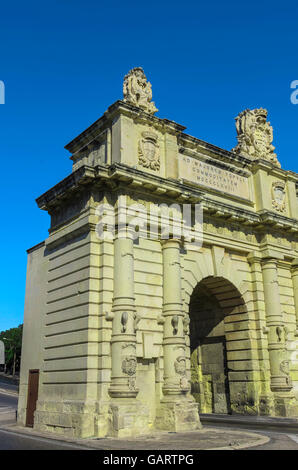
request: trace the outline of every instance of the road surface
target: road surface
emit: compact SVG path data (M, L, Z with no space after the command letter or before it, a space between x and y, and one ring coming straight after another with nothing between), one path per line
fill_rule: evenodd
M20 435L12 429L9 430L1 428L1 422L0 424L0 450L79 450L86 449L85 447L73 444L64 443L60 441L32 436ZM0 413L8 408L17 409L18 396L9 395L11 392L17 390L16 386L0 382Z
M12 430L5 430L0 428L0 450L88 450L87 448L79 445L68 443L64 443L53 439L49 439L32 436L21 435L17 433Z
M53 439L44 438L31 435L20 434L12 428L8 429L3 429L0 422L0 450L88 450L88 448L78 444L66 443ZM244 431L246 430L268 436L270 437L270 442L261 446L253 447L247 450L298 450L298 434L286 428L272 431L265 426L261 428L259 427L254 427L252 423L240 426L232 423L226 424L216 423L216 425L209 424L204 426L205 427L234 430L237 429ZM12 391L11 385L6 385L7 393L0 393L0 411L8 407L10 408L17 409L17 396L8 395ZM1 383L0 387L3 391L5 384ZM135 448L137 449L137 443Z

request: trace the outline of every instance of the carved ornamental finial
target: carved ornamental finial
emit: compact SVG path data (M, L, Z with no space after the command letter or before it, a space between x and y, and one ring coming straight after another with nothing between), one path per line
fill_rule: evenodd
M272 145L273 135L273 129L269 122L267 122L267 110L262 108L251 110L247 109L243 111L235 118L236 122L236 126L238 143L236 147L231 150L236 153L251 157L254 159L262 158L267 160L280 168L280 164L274 151L275 147Z
M130 71L124 78L123 89L124 101L133 105L139 107L148 113L153 114L159 110L155 106L155 104L152 100L152 92L151 83L147 81L147 79L143 70L141 67L136 67Z

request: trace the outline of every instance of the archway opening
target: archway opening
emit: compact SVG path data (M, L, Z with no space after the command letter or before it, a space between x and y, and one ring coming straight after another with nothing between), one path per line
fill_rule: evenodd
M234 285L224 278L216 277L208 277L201 281L196 287L191 295L189 307L190 323L191 382L191 391L199 406L199 413L220 413L224 414L231 413L231 378L229 372L229 346L227 340L227 333L233 329L233 314L244 312L245 308L243 298Z

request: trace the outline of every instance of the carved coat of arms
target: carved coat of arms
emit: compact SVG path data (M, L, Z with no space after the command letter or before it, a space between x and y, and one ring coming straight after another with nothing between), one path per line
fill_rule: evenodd
M152 92L151 83L147 81L146 75L141 67L137 67L129 71L130 72L124 77L123 89L124 101L129 103L142 109L148 113L153 114L158 111L155 104L152 100Z
M138 148L139 156L139 162L143 167L150 168L154 170L159 170L160 166L160 157L159 150L158 137L156 133L150 131L146 131L142 133L142 137L139 141L139 150Z
M185 375L186 371L186 360L184 356L178 356L174 363L174 367L177 374L181 375Z
M272 205L274 209L280 212L284 212L286 207L285 200L286 196L285 189L285 182L281 181L277 181L277 182L272 183Z
M240 113L236 118L236 125L238 144L232 151L236 153L251 157L255 159L261 158L269 161L280 168L280 165L274 152L275 148L272 144L273 136L273 128L267 120L267 110L262 108L251 110L247 109Z
M190 385L189 381L186 376L186 361L185 356L178 356L175 361L174 364L175 372L179 375L181 376L180 381L180 388L185 391L187 391L190 389Z
M136 374L137 361L136 357L131 355L131 356L125 356L122 362L122 369L123 373L128 374L126 375L132 376Z
M283 360L280 364L280 370L283 374L288 376L289 374L289 361L287 360Z

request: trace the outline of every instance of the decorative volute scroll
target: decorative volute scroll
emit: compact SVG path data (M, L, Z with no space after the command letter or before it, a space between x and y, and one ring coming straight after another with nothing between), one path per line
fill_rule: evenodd
M140 108L150 114L155 114L158 110L155 106L155 104L152 100L152 90L151 83L147 81L144 71L141 67L136 67L131 70L128 73L124 78L123 89L124 101Z
M252 110L247 109L243 111L235 118L236 122L236 126L238 143L236 147L232 149L233 152L256 159L261 158L269 161L280 168L280 164L274 151L275 147L272 145L273 135L273 128L267 120L267 110L262 108Z

